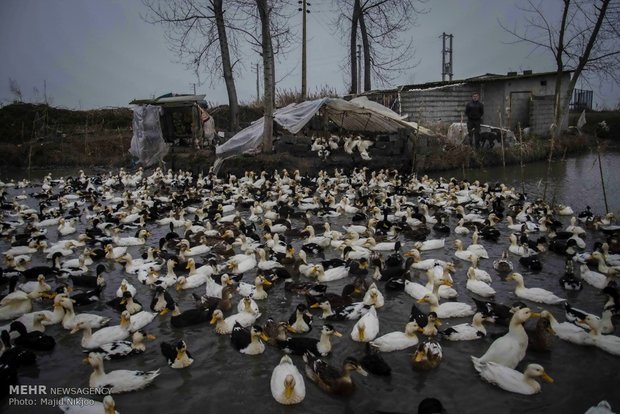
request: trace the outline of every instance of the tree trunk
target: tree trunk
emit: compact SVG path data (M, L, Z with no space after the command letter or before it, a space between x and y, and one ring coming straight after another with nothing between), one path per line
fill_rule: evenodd
M351 77L351 81L350 94L356 94L358 89L357 78L357 29L358 21L361 11L359 0L355 0L354 7L351 24L350 45L350 57Z
M562 97L561 95L564 65L563 64L564 42L564 36L566 28L566 23L571 0L564 0L564 7L558 40L555 53L556 67L556 77L554 99L554 115L553 120L554 127L552 127L548 159L548 163L543 194L543 200L546 201L546 197L549 180L551 175L553 151L556 139L560 135L562 112Z
M264 121L263 144L262 153L272 153L273 120L274 104L274 64L273 49L270 30L269 11L268 0L256 0L258 10L261 22L262 51L263 59L264 87Z
M372 71L370 55L370 45L363 12L360 12L359 21L360 28L362 40L363 49L364 53L364 91L371 91L371 71Z
M228 95L229 105L230 122L229 126L231 131L239 131L239 107L236 89L231 62L227 37L224 20L224 14L222 6L223 0L213 0L213 7L217 28L222 61L223 74Z

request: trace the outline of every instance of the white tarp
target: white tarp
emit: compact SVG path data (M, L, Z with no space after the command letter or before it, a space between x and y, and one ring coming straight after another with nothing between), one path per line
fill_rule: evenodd
M133 110L134 114L133 119L133 135L129 151L131 155L137 158L140 164L146 167L161 162L163 158L168 152L168 147L163 138L160 122L160 117L162 110L161 106L147 105L138 105Z
M289 105L274 112L274 121L288 131L294 134L301 130L321 108L325 111L330 120L340 127L350 131L395 132L402 128L417 129L417 124L404 121L402 116L382 105L371 101L364 97L360 97L349 101L337 98L325 98ZM221 159L244 153L251 153L260 151L259 147L262 141L263 129L263 118L254 122L248 127L236 134L225 143L216 148L216 156ZM420 127L421 132L430 135L434 135L431 131Z

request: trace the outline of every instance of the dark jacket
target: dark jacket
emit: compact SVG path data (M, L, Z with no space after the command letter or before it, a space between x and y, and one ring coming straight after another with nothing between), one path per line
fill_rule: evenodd
M480 120L484 113L484 108L483 104L479 101L474 101L472 100L466 104L465 113L469 120Z

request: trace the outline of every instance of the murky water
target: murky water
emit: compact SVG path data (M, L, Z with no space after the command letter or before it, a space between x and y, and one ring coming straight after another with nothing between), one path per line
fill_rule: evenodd
M523 396L506 392L481 380L471 365L470 355L481 356L493 341L489 337L469 342L442 342L444 360L436 370L424 373L413 370L410 362L412 350L382 354L393 370L390 377L353 376L358 390L349 398L328 395L306 379L307 398L298 406L282 407L272 398L269 385L271 373L281 357L281 351L269 346L262 355L249 356L238 353L230 344L229 337L216 335L209 324L179 330L170 326L169 315L158 316L146 330L158 338L147 342L147 350L143 355L123 360L105 361L106 372L117 369L150 370L160 368L161 375L145 390L114 396L117 410L122 413L163 412L198 412L371 413L376 411L413 412L424 397L438 397L451 413L582 413L589 407L606 398L616 411L620 410L620 396L616 391L620 378L620 359L596 348L578 346L554 338L552 351L545 353L528 352L518 368L532 362L541 363L555 382L542 384L542 393L532 396ZM37 366L20 369L20 384L54 387L87 387L91 368L81 360L85 357L80 348L80 334L71 335L60 326L48 327L47 333L56 337L57 345L52 352L38 354ZM597 154L585 154L555 163L547 194L555 193L556 201L571 205L577 213L589 204L597 215L605 212ZM514 257L515 268L526 276L526 286L544 287L569 300L572 305L599 314L604 300L590 284L579 292L564 292L557 282L563 272L563 259L553 253L542 253L543 271L532 273L521 267ZM543 189L547 163L528 164L521 173L519 166L465 171L467 179L494 182L503 182L518 189L524 188L529 198L541 196ZM404 292L388 292L379 284L386 298L386 305L378 311L381 334L402 329L408 318L413 299ZM480 266L492 275L497 302L510 303L515 300L513 282L503 280L492 268L492 261L510 244L505 236L497 243L482 241L492 259L482 261ZM303 297L290 296L280 285L272 289L267 300L258 302L263 315L258 322L265 322L267 315L277 320L287 318ZM620 153L609 152L601 156L609 210L617 213L620 206ZM333 324L343 337L333 339L333 352L327 359L331 364L340 365L345 356L363 356L364 346L348 337L354 322L341 322ZM471 303L471 293L465 289L466 271L470 264L454 257L455 247L450 246L455 237L451 233L444 249L424 253L423 258L435 257L455 261L455 288L459 293L458 300ZM159 343L184 338L195 361L190 368L179 370L169 368L160 352ZM107 285L100 304L81 308L82 312L97 313L111 317L115 325L121 317L102 302L112 298L124 274L121 264L108 262ZM58 412L56 408L43 406L40 399L45 395L21 396L33 400L36 407L9 405L7 398L0 403L0 412L13 413ZM173 293L182 310L194 306L190 291ZM562 307L530 303L535 312L548 308L560 322L564 320ZM138 290L137 298L148 308L152 291L133 280ZM168 228L153 227L147 245L155 245ZM349 222L349 217L329 218L334 230ZM587 251L603 236L589 232L586 239ZM445 319L443 327L470 321L470 317ZM317 314L310 337L318 337L322 323ZM339 293L346 281L329 282L330 290ZM503 331L503 327L486 324L490 333ZM128 249L135 258L144 248L133 247ZM34 258L32 265L45 262L39 252ZM303 361L294 355L293 361L303 372ZM442 174L462 178L461 170ZM254 272L244 275L243 281L254 280ZM403 237L404 250L414 243ZM497 227L507 235L506 225L503 221ZM8 249L7 240L1 240L0 250ZM50 230L50 240L55 241L55 230ZM336 252L328 252L326 257L336 257ZM449 225L454 228L456 221L451 217ZM298 249L300 240L292 243ZM195 290L202 294L204 286ZM439 237L432 232L429 238Z

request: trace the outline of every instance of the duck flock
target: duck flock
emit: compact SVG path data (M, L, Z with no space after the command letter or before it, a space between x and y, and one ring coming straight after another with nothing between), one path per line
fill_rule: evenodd
M0 386L6 408L10 385L41 383L32 371L37 364L59 370L52 386L103 388L105 395L94 395L90 412L123 412L123 405L148 407L148 396L125 400L115 394L139 395L159 386L164 394L174 372L190 372L218 360L219 381L250 389L238 392L269 396L282 405L304 404L306 394L363 400L362 392L386 386L385 379L405 366L412 385L458 358L462 381L476 381L502 393L534 394L564 385L554 381L550 356L558 346L578 349L582 358L611 358L616 365L620 344L614 324L619 311L617 279L620 274L620 229L613 214L597 215L588 207L575 211L567 205L551 206L499 183L494 184L403 175L395 170L320 171L315 177L285 170L222 176L159 169L128 171L88 176L81 171L74 177L0 183L2 250L0 317ZM188 385L193 401L210 398L208 376ZM432 396L451 401L445 391L422 388L418 400ZM614 398L609 384L588 403ZM66 412L77 412L70 399L61 399L56 406ZM399 407L397 398L385 400L372 407ZM609 403L602 401L594 412L612 412ZM234 377L226 376L226 367L237 367ZM465 401L454 411L467 412ZM315 396L312 409L322 409Z

